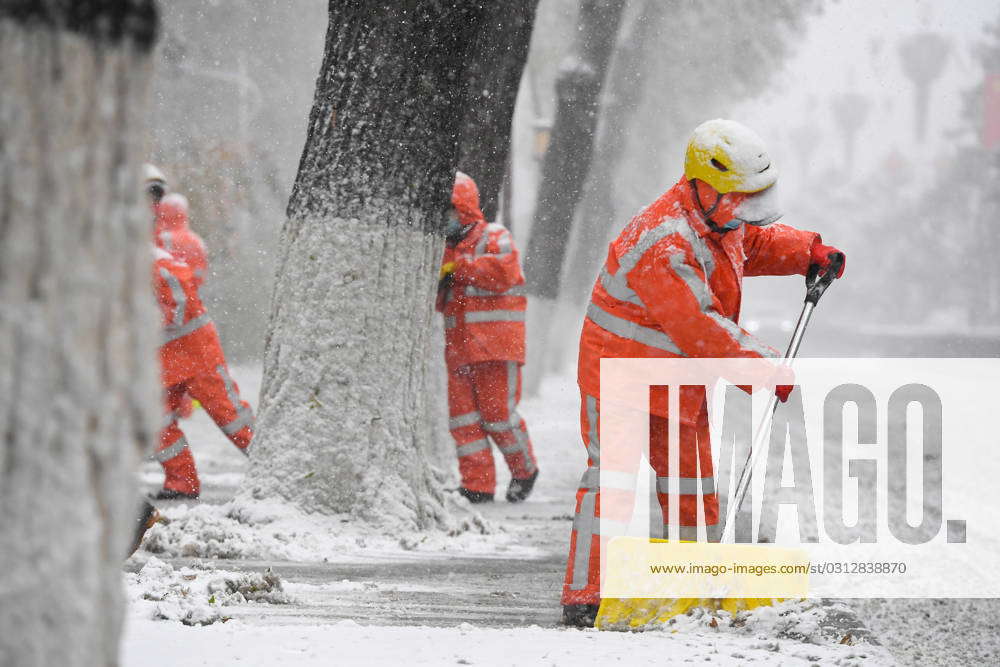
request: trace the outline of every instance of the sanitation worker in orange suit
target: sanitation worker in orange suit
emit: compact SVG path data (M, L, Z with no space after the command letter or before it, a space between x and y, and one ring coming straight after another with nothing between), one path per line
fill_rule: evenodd
M778 357L778 353L738 327L743 276L805 274L813 263L826 270L841 251L821 243L820 235L773 223L779 217L775 184L778 176L762 140L753 131L733 121L713 120L696 127L687 149L684 175L673 187L630 221L609 247L605 263L594 286L579 344L578 382L581 390L581 433L589 462L576 495L576 508L562 599L564 624L592 626L600 603L599 547L620 525L628 522L623 503L607 501L602 515L600 483L600 359L607 358L686 357ZM678 415L668 417L679 422L679 471L668 471L667 439L668 420L666 396L652 390L650 401L650 462L657 474L657 496L666 519L668 500L678 503L681 540L697 539L697 496L702 495L706 530L710 539L718 540L718 500L715 490L704 391L680 392ZM784 401L792 387L779 384L775 391ZM667 498L675 474L680 495Z
M154 456L162 465L166 474L164 485L157 497L161 499L198 498L200 491L200 484L192 455L187 440L178 425L177 411L185 394L189 394L198 401L223 432L245 455L253 437L254 416L249 405L240 398L237 385L229 373L217 332L198 295L196 277L191 269L162 249L154 248L156 254L153 269L153 283L163 319L163 343L159 352L165 403L165 411L159 446Z
M538 467L526 425L517 412L521 391L521 369L525 356L525 320L526 298L523 293L524 280L519 261L519 255L508 230L501 225L488 223L480 210L477 185L468 175L458 172L454 185L446 248L440 273L438 308L443 312L445 323L445 353L448 372L449 426L456 443L462 482L459 492L473 503L493 501L496 483L491 441L502 453L512 476L505 497L510 502L520 502L528 497L538 476Z

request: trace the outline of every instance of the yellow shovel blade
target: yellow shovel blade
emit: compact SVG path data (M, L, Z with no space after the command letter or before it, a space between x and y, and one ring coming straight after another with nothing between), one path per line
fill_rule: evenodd
M602 598L595 624L598 629L636 629L647 625L663 623L696 607L726 611L733 615L741 611L772 604L786 598L808 597L808 555L802 550L771 546L681 542L670 543L666 540L628 537L616 537L609 544L602 565L606 570L603 586L606 597ZM671 593L695 594L701 597L664 597ZM623 597L629 594L644 593L649 597ZM700 573L691 572L692 566L699 566Z
M602 630L635 629L654 624L662 624L674 617L684 614L697 607L712 610L724 610L735 616L738 612L782 601L777 598L603 598L596 618L595 627Z

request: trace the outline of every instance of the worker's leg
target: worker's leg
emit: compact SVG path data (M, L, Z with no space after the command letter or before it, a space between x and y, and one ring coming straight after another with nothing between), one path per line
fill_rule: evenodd
M237 448L246 453L253 436L254 415L248 403L240 398L237 384L230 374L225 364L220 364L212 370L192 378L187 384L190 395L199 401L202 407Z
M470 365L448 370L449 427L456 444L462 487L468 491L493 495L495 491L495 469L491 447L481 423L482 417L477 407Z
M163 487L164 491L195 497L200 493L200 485L194 461L186 439L177 422L178 418L177 410L186 390L186 385L182 383L165 389L164 394L165 409L163 427L160 433L160 442L154 457L163 467L166 475Z
M707 413L692 424L680 422L678 431L679 445L679 474L674 474L670 465L670 448L675 444L669 441L670 420L660 417L650 416L650 462L656 472L657 496L663 515L664 537L669 537L670 508L672 501L678 502L679 539L683 541L697 541L699 521L698 512L698 497L702 498L704 509L704 523L709 541L718 541L718 499L715 489ZM677 495L671 494L673 485Z
M471 366L473 383L478 408L481 415L483 428L501 451L513 478L518 479L529 479L537 472L537 463L525 422L517 410L521 392L521 365L512 361L480 362Z
M603 424L599 399L581 393L581 433L588 459L588 466L582 477L576 496L576 507L562 598L562 605L596 605L600 603L601 578L600 552L614 536L624 535L632 515L635 502L636 473L640 459L639 448L627 445L603 452L599 435L602 428L608 431L608 424ZM617 430L609 432L619 433L627 421L617 424ZM619 412L610 413L612 418Z

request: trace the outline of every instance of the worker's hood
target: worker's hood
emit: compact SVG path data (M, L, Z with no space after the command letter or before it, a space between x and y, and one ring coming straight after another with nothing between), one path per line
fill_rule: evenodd
M472 178L461 172L456 172L451 201L458 215L459 222L465 227L486 219L480 209L480 202L478 189L476 184Z
M164 196L160 202L154 205L156 216L156 222L157 232L174 231L188 228L188 202L185 196L178 193L171 193Z

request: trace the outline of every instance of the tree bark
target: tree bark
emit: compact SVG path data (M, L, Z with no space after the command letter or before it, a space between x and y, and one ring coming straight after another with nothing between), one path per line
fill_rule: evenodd
M438 266L465 109L464 68L485 25L481 6L440 0L410 0L388 4L332 0L329 7L330 25L307 138L283 231L268 335L258 424L246 489L256 499L275 495L309 511L349 513L380 526L420 529L447 523L440 487L427 462L432 453L427 355Z
M123 606L121 564L131 539L137 495L132 474L139 454L151 452L160 414L155 350L158 342L158 319L150 287L151 231L140 207L139 175L151 50L157 28L156 8L151 0L114 1L80 3L51 1L0 4L0 243L0 550L0 665L117 665Z
M459 169L468 174L476 181L480 192L482 210L487 220L495 221L507 165L513 111L527 54L538 0L510 0L498 2L488 0L477 4L483 5L482 29L473 44L466 74L465 117L460 136Z
M561 270L573 219L590 166L600 98L625 0L582 0L579 16L578 38L573 51L562 64L556 81L557 107L549 147L544 160L537 204L525 262L527 285L530 294L553 300L559 295Z

